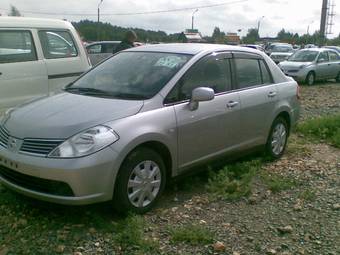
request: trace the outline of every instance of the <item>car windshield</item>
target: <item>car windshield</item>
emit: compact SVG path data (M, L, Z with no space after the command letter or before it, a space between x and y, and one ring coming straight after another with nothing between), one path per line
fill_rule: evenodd
M293 48L291 46L285 45L276 45L278 46L274 46L272 50L272 52L289 52L293 51Z
M83 94L102 97L108 97L124 99L137 100L150 99L160 91L166 84L184 65L193 56L185 54L180 54L153 52L121 52L99 65L72 84L66 87L65 90L72 93Z
M318 52L316 51L307 50L303 51L298 51L292 55L292 56L288 58L289 61L298 62L313 62L316 58L318 54Z

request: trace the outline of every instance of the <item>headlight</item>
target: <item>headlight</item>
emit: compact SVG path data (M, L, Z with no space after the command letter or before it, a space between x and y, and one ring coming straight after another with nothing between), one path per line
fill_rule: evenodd
M100 125L89 129L74 136L64 142L55 149L49 154L49 157L69 158L82 157L96 152L108 146L117 141L119 137L111 128L104 126Z

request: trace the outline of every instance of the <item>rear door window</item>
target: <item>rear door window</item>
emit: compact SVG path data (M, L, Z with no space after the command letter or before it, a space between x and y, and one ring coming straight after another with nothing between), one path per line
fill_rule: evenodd
M101 44L97 44L95 45L89 46L87 49L88 53L91 54L98 54L102 52L102 46Z
M0 63L11 63L20 62L33 61L37 60L36 52L31 33L30 31L6 31L0 30Z
M235 63L235 72L238 83L238 85L240 89L259 85L263 84L261 75L261 71L258 59L236 58L234 59Z
M339 56L336 52L330 51L328 53L330 61L332 62L339 61Z
M42 45L44 56L47 59L66 58L72 57L76 57L78 54L75 44L71 35L68 31L58 31L46 30L42 30L40 31L39 32L39 37Z

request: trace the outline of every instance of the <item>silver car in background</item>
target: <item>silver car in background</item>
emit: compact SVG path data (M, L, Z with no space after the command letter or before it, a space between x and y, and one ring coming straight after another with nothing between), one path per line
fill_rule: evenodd
M300 82L304 82L309 85L313 85L315 81L319 80L336 79L339 83L340 79L340 56L335 50L324 48L310 48L297 51L295 54L294 54L286 61L280 63L279 66L283 72L287 75L292 77L296 80Z
M92 65L95 65L104 60L112 56L113 52L116 47L120 42L121 41L99 41L101 42L96 42L86 45L86 48L90 61Z
M0 123L0 183L20 193L39 199L57 203L79 205L111 200L116 209L123 212L130 210L139 213L148 211L159 198L169 178L179 175L198 164L203 164L220 157L226 157L259 146L264 148L270 157L279 158L284 152L291 127L296 124L299 115L298 84L292 79L284 75L265 53L242 47L202 44L161 44L134 48L119 53L100 64L65 88L64 93L32 102L7 113Z
M288 59L294 52L293 46L290 44L281 43L277 44L274 44L268 47L267 52L273 61L277 64Z

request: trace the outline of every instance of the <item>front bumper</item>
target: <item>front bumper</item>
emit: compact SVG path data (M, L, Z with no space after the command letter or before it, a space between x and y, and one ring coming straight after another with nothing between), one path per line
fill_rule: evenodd
M114 182L118 169L115 163L118 154L109 147L96 153L83 158L67 159L59 159L38 157L30 156L12 152L0 146L0 183L9 188L19 193L41 200L62 204L77 205L88 204L106 201L112 199ZM39 184L40 179L46 187L48 183L68 186L71 190L71 194L63 195L56 192L43 191L39 188L35 188L34 184ZM33 183L25 183L24 180Z

